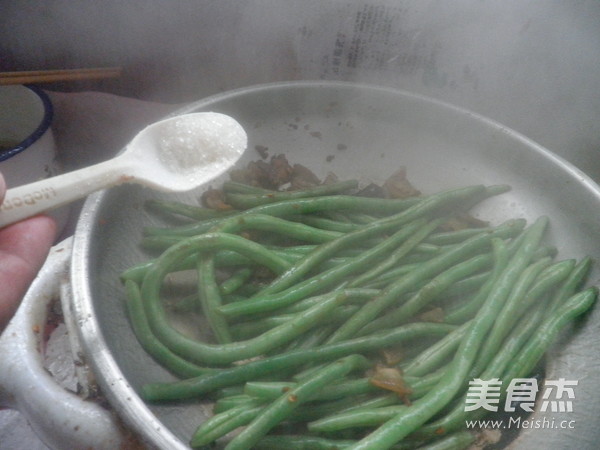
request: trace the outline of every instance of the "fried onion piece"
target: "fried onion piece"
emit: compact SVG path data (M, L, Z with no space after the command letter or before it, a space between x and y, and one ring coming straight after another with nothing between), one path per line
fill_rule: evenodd
M445 314L444 310L440 307L436 307L422 313L418 317L421 321L426 322L443 323L445 318Z
M269 168L269 181L274 188L278 188L283 185L292 181L293 169L289 163L287 159L284 154L280 154L272 157L270 161Z
M230 171L230 179L233 181L256 187L263 187L272 188L268 184L268 170L269 164L263 161L259 160L250 162L244 169L238 169Z
M406 405L410 405L409 395L412 394L412 389L406 384L403 378L402 373L399 369L380 366L376 366L375 374L369 378L369 382L374 386L394 392L399 396Z
M458 231L463 229L474 228L480 228L484 227L489 226L488 222L478 219L467 213L460 213L450 218L443 224L439 228L443 231Z
M339 180L338 176L334 173L332 172L328 172L325 178L322 183L324 185L332 184L338 182Z
M226 203L225 196L222 190L218 189L213 189L211 188L204 192L201 197L201 202L203 206L207 208L216 210L225 211L233 209L232 206Z
M383 187L387 194L391 198L406 198L421 195L420 191L413 187L407 178L405 167L402 167L394 173L384 182Z
M380 186L374 183L370 183L370 184L361 189L357 194L359 196L373 198L385 198L388 196L386 191Z
M260 160L252 161L247 164L246 168L234 170L230 172L230 180L253 186L269 189L276 190L281 186L291 181L292 168L284 154L272 156L269 162Z
M294 164L291 174L290 179L290 190L300 190L316 186L322 183L320 180L311 170L304 166L300 164Z

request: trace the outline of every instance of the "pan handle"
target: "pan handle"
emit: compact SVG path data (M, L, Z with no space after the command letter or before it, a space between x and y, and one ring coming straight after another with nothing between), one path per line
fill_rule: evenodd
M114 415L93 401L85 400L61 387L44 368L40 351L48 309L52 301L59 298L60 287L68 278L69 263L71 254L71 237L52 248L45 264L34 281L15 315L0 337L0 407L8 407L21 411L41 440L49 447L55 449L82 449L86 448L103 449L112 449L123 448L125 438Z

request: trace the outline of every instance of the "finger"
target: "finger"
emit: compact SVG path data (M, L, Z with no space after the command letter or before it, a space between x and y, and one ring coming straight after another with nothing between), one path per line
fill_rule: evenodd
M37 216L6 227L0 230L0 330L2 330L15 311L20 301L25 294L30 284L43 264L50 248L54 241L56 233L56 226L53 220L46 216Z
M0 173L0 204L1 204L4 198L6 190L6 184L3 176L1 172Z

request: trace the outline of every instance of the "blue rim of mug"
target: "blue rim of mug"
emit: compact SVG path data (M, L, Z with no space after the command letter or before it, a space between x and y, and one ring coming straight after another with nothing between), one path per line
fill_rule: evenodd
M0 161L6 160L18 154L26 149L39 139L50 127L53 116L53 107L50 99L46 93L36 86L32 85L23 85L32 91L41 99L44 110L44 114L42 120L38 126L33 132L17 145L1 151L0 154Z

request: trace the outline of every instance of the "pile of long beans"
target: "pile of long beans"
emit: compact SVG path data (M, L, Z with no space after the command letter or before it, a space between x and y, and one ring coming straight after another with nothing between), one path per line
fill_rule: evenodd
M157 361L182 380L146 384L140 394L147 402L214 401L214 416L199 426L189 442L195 448L222 442L226 449L311 449L464 448L475 440L472 430L465 430L465 420L481 417L485 410L464 411L469 380L497 378L505 382L533 374L547 348L565 325L591 308L597 297L597 287L583 288L592 260L556 260L556 249L543 241L549 219L542 217L530 224L519 218L497 225L446 231L441 226L485 199L508 190L503 186L472 186L404 199L372 198L356 195L357 181L345 181L294 191L271 191L227 181L222 188L230 210L219 211L167 201L152 201L150 206L164 214L189 220L185 225L147 228L143 246L158 252L158 256L123 273L130 321L141 345ZM212 342L177 330L170 318L173 309L186 316L198 313L211 329ZM195 274L194 290L170 307L164 285L173 274L186 271Z

